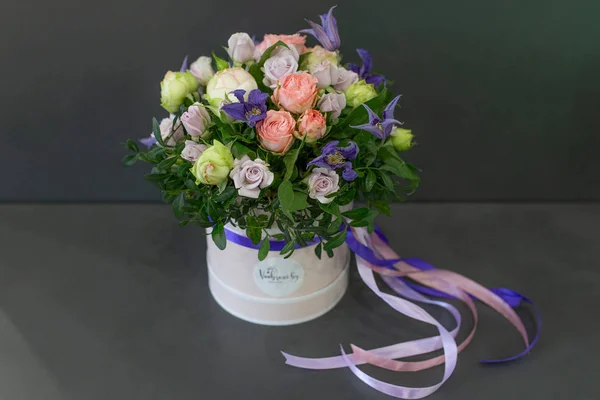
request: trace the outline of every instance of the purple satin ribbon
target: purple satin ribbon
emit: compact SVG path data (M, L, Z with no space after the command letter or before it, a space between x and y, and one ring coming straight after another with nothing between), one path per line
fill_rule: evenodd
M522 302L528 303L534 309L534 313L536 317L536 327L534 337L527 348L520 353L511 357L495 360L481 360L481 363L492 364L507 362L515 360L529 353L538 341L540 335L542 323L541 314L537 306L527 297L513 290L505 288L490 288L489 290L497 295L513 308L520 306ZM346 243L353 252L370 263L374 265L393 269L393 265L402 261L422 271L434 270L437 268L425 261L418 258L404 258L392 260L385 260L380 258L370 249L359 242L354 236L350 230L348 230ZM420 293L441 298L454 299L454 297L438 290L422 286L415 284L404 278L398 277L397 279L402 281L410 287ZM376 227L375 232L385 243L389 243L388 239L382 232L379 227ZM472 294L471 298L476 299Z
M247 236L239 234L225 228L225 234L228 241L232 242L245 247L258 250L260 247L260 243L256 246ZM280 251L288 244L284 241L279 241L269 240L270 244L270 251ZM295 249L299 249L304 247L308 247L318 243L318 241L309 241L306 246L297 245Z

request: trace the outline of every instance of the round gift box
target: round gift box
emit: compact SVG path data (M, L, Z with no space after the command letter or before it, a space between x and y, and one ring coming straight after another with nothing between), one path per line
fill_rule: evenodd
M334 250L334 256L329 258L324 251L320 260L314 253L315 245L296 249L291 257L285 259L276 251L271 251L265 260L258 261L258 250L246 247L228 240L225 250L218 249L210 236L207 236L207 260L210 290L213 297L222 308L234 316L250 322L266 325L290 325L308 321L317 318L333 308L345 293L348 285L348 272L351 255L348 248L345 244ZM244 231L230 224L224 228L234 233L245 237Z

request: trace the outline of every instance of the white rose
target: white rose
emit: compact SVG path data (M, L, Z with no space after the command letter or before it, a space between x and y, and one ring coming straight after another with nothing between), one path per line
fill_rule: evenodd
M192 74L198 81L201 85L206 85L210 79L214 76L215 72L212 66L212 60L210 57L202 56L195 61L191 64L189 69Z
M231 59L235 62L242 64L254 59L255 54L256 50L255 45L251 37L246 33L235 33L229 38L228 43L228 47L227 51Z
M222 101L226 99L233 102L237 102L237 99L231 92L237 89L242 89L246 91L244 96L246 101L251 90L258 89L258 86L254 78L245 70L242 68L236 67L222 70L216 73L208 82L205 96L211 105L216 107L220 105Z
M230 177L233 181L235 186L238 190L239 196L254 198L259 198L260 190L271 185L274 179L274 174L268 169L268 165L262 160L258 158L253 161L246 155L240 160L236 159L234 162L234 167L230 173Z
M321 203L327 204L333 201L333 197L327 198L326 196L339 190L339 175L333 170L325 168L315 168L309 177L307 182L309 190L309 197L317 200Z
M351 85L359 80L359 75L354 72L346 69L342 67L339 67L338 76L338 80L334 84L334 90L345 92Z
M292 54L284 53L284 54L269 58L265 63L263 68L264 74L264 78L263 83L267 86L274 88L277 86L277 81L288 75L297 71L298 67L298 63Z
M322 62L310 67L310 72L314 77L318 79L318 87L323 88L328 87L337 83L339 78L339 74L338 67L327 59Z
M193 163L194 163L207 148L207 146L190 140L186 140L184 149L182 150L181 157Z

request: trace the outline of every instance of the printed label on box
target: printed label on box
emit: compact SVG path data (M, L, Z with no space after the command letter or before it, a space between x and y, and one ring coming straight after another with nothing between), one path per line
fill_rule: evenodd
M303 266L293 260L276 257L272 257L264 260L256 265L254 271L254 279L256 284L262 292L273 297L282 297L290 295L298 289L302 284L304 276Z

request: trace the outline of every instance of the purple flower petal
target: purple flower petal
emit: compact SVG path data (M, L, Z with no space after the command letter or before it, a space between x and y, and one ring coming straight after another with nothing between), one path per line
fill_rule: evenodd
M246 91L242 89L238 89L231 92L238 100L240 103L244 103L245 102L244 97L244 93L245 95Z
M394 118L394 110L398 102L402 95L398 95L387 105L382 114L383 119L385 120Z
M378 74L374 74L365 78L365 82L368 84L373 84L374 87L378 87L381 83L385 84L386 82L386 78L382 75Z
M344 169L342 176L346 181L351 181L355 180L358 176L358 175L355 170L352 169L351 164L350 167Z
M382 139L384 138L384 134L380 128L375 125L369 124L364 124L362 125L354 126L350 126L350 127L355 129L364 130L372 134L377 137L377 138Z
M187 54L184 58L184 59L180 68L180 72L185 72L188 68L188 58Z
M326 155L322 155L314 159L307 164L307 168L310 166L315 166L324 168L333 169L332 168L329 163L326 162Z
M151 136L150 137L139 139L139 142L144 145L150 148L156 143L157 143L157 139L155 137Z
M344 147L338 147L337 149L342 156L347 160L351 160L355 159L359 151L359 149L356 143L351 141L350 140L348 145Z
M366 104L362 104L363 106L367 111L369 119L369 124L375 125L380 122L381 122L381 120L377 114L367 105Z
M242 103L232 103L224 105L223 105L221 109L233 118L237 120L245 121L246 119L246 108L244 104Z
M324 155L331 155L335 153L337 149L337 145L339 144L339 141L332 141L328 143L322 148L321 153Z
M383 132L384 138L386 138L390 136L392 130L394 125L401 125L401 122L398 121L394 119L385 119L381 124L381 125Z
M265 103L266 102L269 95L266 93L261 92L259 89L254 89L249 93L248 102L254 105L261 105Z
M327 51L336 51L340 46L341 42L337 26L337 22L333 16L333 10L335 6L330 9L328 13L320 15L321 25L320 25L309 20L306 20L312 29L305 29L298 32L309 34L316 38Z
M351 71L355 72L356 74L360 74L360 67L358 65L351 63L348 64L348 69Z
M372 69L372 58L368 50L364 49L358 49L356 50L363 62L359 75L364 79L366 76L370 75L370 73Z

